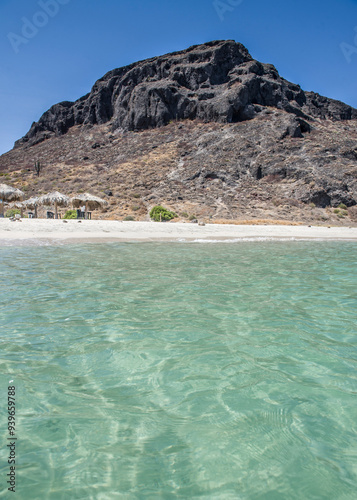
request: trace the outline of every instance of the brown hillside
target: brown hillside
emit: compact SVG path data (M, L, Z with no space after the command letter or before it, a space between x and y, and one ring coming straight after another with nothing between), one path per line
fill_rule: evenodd
M35 122L26 136L16 143L16 148L0 157L0 173L2 182L18 187L30 197L54 190L70 195L87 191L106 198L110 204L96 217L119 218L131 215L138 219L146 219L151 206L162 204L173 210L182 218L187 219L191 216L219 221L271 220L284 222L331 224L351 224L357 221L357 111L342 103L308 92L282 78L273 66L255 61L243 46L232 41L218 41L137 63L112 71L96 82L91 92L74 103L61 103L54 106ZM44 166L38 178L33 165L38 159Z

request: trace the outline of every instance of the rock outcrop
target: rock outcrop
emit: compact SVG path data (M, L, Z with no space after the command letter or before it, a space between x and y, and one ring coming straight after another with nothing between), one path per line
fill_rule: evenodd
M29 197L56 189L69 195L87 191L106 198L109 204L101 216L115 219L129 217L145 219L153 205L163 204L187 220L273 220L319 224L355 224L357 200L357 111L346 104L303 90L298 86L283 79L273 65L256 62L242 45L233 41L215 41L182 51L136 63L110 72L96 82L90 93L76 101L57 104L47 111L16 144L15 148L0 157L0 172L10 184L26 192ZM43 167L39 177L34 170L34 162L40 160Z
M326 98L312 92L304 92L299 86L283 79L273 65L260 63L252 58L248 51L242 44L229 40L211 42L181 51L139 62L111 71L95 83L90 93L74 102L62 102L51 107L37 122L33 123L28 133L14 145L18 147L24 144L33 145L54 136L64 135L75 125L89 126L109 123L112 130L134 131L161 127L175 120L198 119L204 122L235 123L250 120L268 108L276 108L287 112L293 117L286 133L292 137L300 137L309 130L314 119L346 120L357 119L357 110L341 102Z

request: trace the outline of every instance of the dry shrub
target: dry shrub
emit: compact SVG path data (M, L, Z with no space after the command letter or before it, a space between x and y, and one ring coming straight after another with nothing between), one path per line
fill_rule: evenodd
M273 205L277 207L281 206L282 205L288 205L292 207L299 207L301 203L297 200L292 198L281 197L283 198L273 198L272 201Z
M267 176L263 177L263 179L265 182L272 183L277 183L281 181L282 179L282 177L278 174L268 174Z
M351 219L352 220L357 222L357 206L353 206L348 208L348 214Z

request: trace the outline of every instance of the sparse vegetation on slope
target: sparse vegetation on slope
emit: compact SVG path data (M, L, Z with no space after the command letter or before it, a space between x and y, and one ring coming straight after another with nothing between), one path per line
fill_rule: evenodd
M158 205L154 207L153 207L150 212L150 218L156 222L163 222L171 220L175 218L176 214L173 212L163 207L163 206Z
M135 216L135 220L148 220L150 208L155 205L168 206L186 222L192 216L203 221L271 220L347 224L357 222L356 206L357 202L357 111L345 104L308 92L282 78L274 66L254 61L245 47L232 41L215 41L172 54L155 58L112 71L96 82L89 94L74 103L66 102L55 105L36 122L14 150L0 157L0 174L5 182L21 189L29 197L57 190L69 195L89 192L106 199L108 206L95 213L94 217L122 219ZM37 176L33 166L40 160L41 175ZM339 213L332 211L339 206Z
M148 213L153 205L169 206L186 221L186 215L194 215L201 220L214 222L220 220L276 220L320 224L330 223L350 224L357 220L357 213L352 209L357 200L357 161L344 154L356 145L357 129L355 121L345 122L315 121L313 130L305 138L280 137L288 114L276 110L252 120L235 124L202 123L198 121L184 121L147 131L112 134L105 125L88 130L75 127L62 137L54 137L34 146L17 148L0 157L0 170L6 183L25 191L28 197L39 195L56 190L70 196L88 191L106 199L110 205L92 216L111 219L116 218L121 220L129 214L139 220L148 220ZM341 203L348 207L348 216L340 219L332 210ZM38 178L33 168L33 160L39 156L45 167ZM104 144L102 148L91 149L95 141ZM112 196L105 194L109 188ZM276 176L272 183L270 175Z

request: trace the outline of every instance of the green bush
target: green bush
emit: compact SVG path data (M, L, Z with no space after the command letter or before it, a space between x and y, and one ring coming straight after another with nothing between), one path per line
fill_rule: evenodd
M127 216L122 220L125 221L135 221L135 218L133 216L129 215Z
M345 210L347 210L347 206L345 204L341 203L338 205L338 208Z
M67 210L64 216L64 219L77 219L77 210Z
M190 217L189 216L187 212L183 212L181 215L182 217L186 218Z
M157 222L164 221L168 221L176 217L176 214L163 207L159 205L154 207L153 207L151 211L150 212L150 218L155 221Z
M191 215L189 218L190 221L195 220L197 217L195 215Z
M5 214L5 217L13 217L18 214L20 215L21 213L22 212L18 209L8 209Z
M340 212L340 210L336 208L337 209L335 209L332 211L336 214L339 214Z

